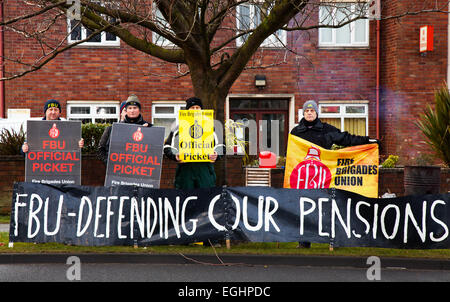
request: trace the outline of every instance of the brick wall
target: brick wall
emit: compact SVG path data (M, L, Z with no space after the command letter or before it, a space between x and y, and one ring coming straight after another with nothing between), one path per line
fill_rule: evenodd
M184 100L194 93L189 76L174 78L177 73L177 66L163 62L133 49L122 42L119 47L98 48L94 47L76 47L59 55L39 71L5 83L6 108L31 108L32 117L42 116L42 106L46 99L53 98L60 100L63 106L63 116L66 116L66 104L67 100L115 101L119 102L132 93L137 94L143 104L144 118L151 120L151 102L165 100ZM447 28L448 20L446 14L423 14L398 19L382 20L381 25L381 80L380 129L384 155L394 154L400 156L400 163L405 164L414 159L418 152L428 151L427 147L421 142L423 138L412 123L423 110L425 104L433 101L434 90L446 79L447 57ZM370 21L370 44L367 48L327 49L318 47L318 30L287 33L287 42L290 50L261 48L248 64L254 66L275 64L270 69L246 69L231 88L230 94L289 94L295 97L295 114L307 99L326 100L369 100L369 136L376 137L376 21ZM20 57L26 48L26 60L32 54L38 55L41 48L23 41L18 33L5 29L5 57ZM382 0L383 15L395 15L407 10L414 11L422 8L423 1L399 0L392 1ZM433 25L435 36L434 41L435 51L424 56L419 56L419 27L426 24ZM24 14L23 5L20 1L5 1L4 13L7 18ZM262 91L254 87L254 75L264 73L268 84ZM67 32L65 19L60 21L52 34L60 38ZM5 70L7 74L21 67L8 62ZM437 0L429 3L441 6L447 1ZM313 13L311 18L314 22L319 18ZM224 37L218 37L216 42L223 41Z
M397 19L387 20L381 22L381 130L386 154L400 155L400 164L413 163L418 154L429 151L428 147L423 142L424 138L414 123L423 111L427 103L433 103L435 89L440 87L447 78L448 24L448 14L429 13ZM383 15L394 15L407 10L416 11L426 8L426 4L407 0L398 0L396 1L383 1ZM424 55L420 55L419 50L420 25L434 25L434 50ZM439 0L432 4L428 1L428 5L446 6L447 1Z
M151 102L163 100L184 100L193 94L189 76L174 78L170 75L177 75L177 66L163 62L133 49L122 42L119 47L100 48L92 47L76 47L61 54L38 71L6 83L6 108L31 108L32 117L42 116L42 106L47 99L54 98L60 100L63 106L62 116L66 116L66 101L71 100L90 100L94 101L113 100L118 102L127 98L129 94L134 93L138 95L143 104L144 118L151 120ZM318 49L318 30L311 30L306 32L288 32L287 39L290 50L261 48L248 64L254 66L275 66L265 69L248 69L243 72L230 90L229 94L289 94L295 96L295 114L307 99L326 100L370 100L370 113L369 132L371 136L375 136L375 106L375 44L371 42L369 47L360 49ZM39 47L29 45L21 39L19 34L5 30L5 56L18 56L17 49L27 49L27 56L39 55ZM19 2L7 1L4 8L6 16L23 15L23 8ZM254 86L254 76L261 73L266 75L267 85L262 91ZM60 22L54 34L61 39L66 32L65 22ZM370 32L370 42L375 39L375 26L371 21ZM6 72L10 72L21 68L13 64L8 64ZM317 14L312 14L312 23L319 19Z

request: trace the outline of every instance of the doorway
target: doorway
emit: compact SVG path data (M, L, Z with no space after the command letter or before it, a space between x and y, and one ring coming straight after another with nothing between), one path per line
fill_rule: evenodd
M229 98L230 119L235 121L240 120L244 122L248 120L256 121L258 135L257 136L257 152L266 151L268 150L261 150L261 146L273 147L273 143L278 143L279 149L278 156L285 156L287 143L288 131L289 99L267 98ZM278 121L278 131L272 134L271 121ZM245 140L249 141L249 129L246 129ZM267 130L265 131L264 125L267 125ZM260 139L265 139L265 141L260 141ZM263 131L266 133L263 135Z

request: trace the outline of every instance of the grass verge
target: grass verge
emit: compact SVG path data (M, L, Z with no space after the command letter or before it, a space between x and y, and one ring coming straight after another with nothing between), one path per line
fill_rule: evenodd
M15 243L13 248L8 248L9 237L9 233L3 232L0 235L0 253L4 254L11 253L119 253L163 254L235 254L258 255L311 255L334 256L343 256L366 257L370 256L389 257L400 257L440 259L450 259L450 249L432 250L398 249L356 247L339 247L330 252L328 244L312 244L311 249L296 249L297 243L232 243L230 250L223 246L219 247L203 246L199 245L177 246L166 245L162 246L142 247L135 248L128 246L101 246L97 247L87 246L74 246L55 243L45 243L41 244L27 243Z

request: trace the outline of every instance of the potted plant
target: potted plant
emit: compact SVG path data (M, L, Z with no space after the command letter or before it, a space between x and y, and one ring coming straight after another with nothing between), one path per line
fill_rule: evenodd
M404 183L405 195L413 195L434 194L438 194L440 189L440 167L433 165L433 160L431 156L427 154L421 153L415 158L415 164L411 165L405 165L404 170Z
M426 138L425 142L431 149L435 158L442 160L446 166L450 166L450 96L446 82L435 94L435 105L434 110L429 104L415 124L421 131ZM434 165L434 159L430 154L424 153L420 153L416 160L416 165L411 165L405 166L404 177L405 195L439 193L440 185L440 166Z

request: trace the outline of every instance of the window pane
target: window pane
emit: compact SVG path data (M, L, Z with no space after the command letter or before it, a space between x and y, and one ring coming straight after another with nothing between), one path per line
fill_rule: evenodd
M351 42L350 29L350 24L348 24L344 26L337 29L336 30L336 43L339 44L347 44ZM336 25L338 25L344 23L350 19L351 17L349 9L349 7L346 7L344 3L344 7L341 8L336 11Z
M336 127L336 128L341 129L341 122L340 118L321 118L319 119L323 122L325 122Z
M76 121L81 121L83 125L84 124L91 123L92 121L92 119L90 119L84 118L86 119L80 118L70 118L67 120Z
M339 28L336 31L336 44L348 44L351 42L350 31L350 25L346 25L346 26Z
M116 114L116 107L97 107L97 114L103 115L108 114Z
M171 106L155 106L155 114L174 114L175 112L175 107Z
M108 118L104 119L96 118L95 121L95 123L106 123L111 124L118 121L118 119L112 118Z
M154 118L153 121L154 126L164 127L165 129L165 137L167 137L169 135L172 124L177 120L174 118Z
M117 37L113 34L112 33L106 32L106 41L116 41Z
M325 6L321 6L319 12L319 24L328 25L332 24L332 13L330 7ZM331 43L332 41L332 29L330 28L319 28L321 40L320 42Z
M101 34L96 34L96 35L92 37L92 38L88 40L88 42L99 43L101 42ZM93 32L94 31L90 31L92 30L86 28L86 38L90 36Z
M253 104L251 100L243 100L233 99L235 100L230 100L230 109L243 109L252 108L252 104L253 105L258 105L253 102Z
M354 25L355 31L355 42L362 43L366 42L366 20L358 20L356 21L355 22L355 27Z
M90 114L90 107L70 107L70 113L73 114Z
M366 119L364 118L345 118L344 121L344 126L345 130L352 134L357 135L365 136L366 134Z
M347 113L364 114L365 112L365 107L363 106L346 106L346 113Z
M248 5L240 5L239 8L239 17L238 15L239 20L238 25L239 23L239 29L244 30L246 30L250 28L251 19L250 12L250 6Z
M331 43L332 41L332 29L330 28L321 28L320 31L320 42L325 43Z
M80 22L76 20L71 20L70 23L70 30L72 30L71 33L70 38L71 36L71 40L77 41L82 39L81 36L81 29Z
M340 113L340 106L321 106L320 112L323 113Z
M116 36L114 34L107 32L106 31L106 35L105 37L106 41L116 41ZM111 23L115 23L116 21L116 19L114 18L108 18L108 21Z
M253 5L254 10L253 23L253 28L254 28L260 25L261 21L261 7L257 6L258 5Z

